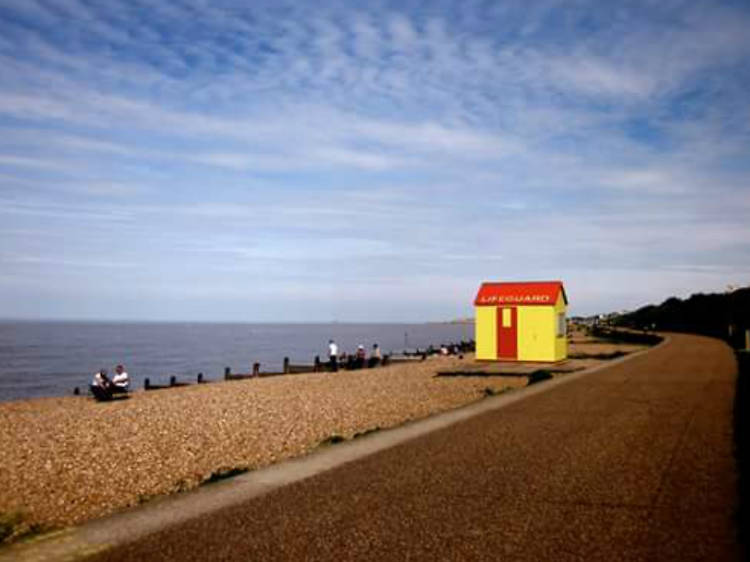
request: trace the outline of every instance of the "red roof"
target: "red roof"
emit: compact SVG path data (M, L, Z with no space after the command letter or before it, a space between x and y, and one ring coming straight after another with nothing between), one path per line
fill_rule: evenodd
M478 306L485 305L540 305L554 306L558 299L558 295L562 293L564 301L567 305L567 298L561 281L546 281L542 282L489 282L483 283L478 292L474 304Z

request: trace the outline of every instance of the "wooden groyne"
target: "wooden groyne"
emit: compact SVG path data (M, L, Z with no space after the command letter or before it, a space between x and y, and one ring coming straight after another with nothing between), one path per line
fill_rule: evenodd
M472 339L456 343L444 344L411 350L403 350L399 353L388 353L379 358L370 357L362 359L350 354L345 354L340 357L335 370L340 371L349 371L382 367L392 364L423 361L433 355L457 355L462 359L463 353L475 351L475 343ZM228 381L267 377L325 372L330 372L334 370L329 361L323 361L318 354L311 363L292 363L289 357L284 357L281 371L262 371L260 362L254 362L250 370L246 372L234 372L230 366L224 368L223 380ZM194 381L181 380L175 375L171 375L166 383L154 383L149 376L144 379L143 387L145 391L161 390L216 382L206 378L201 371ZM81 395L80 387L74 387L73 395Z

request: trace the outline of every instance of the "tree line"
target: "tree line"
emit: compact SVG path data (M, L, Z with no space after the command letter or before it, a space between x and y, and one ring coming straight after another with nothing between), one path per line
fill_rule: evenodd
M639 329L696 333L727 339L735 347L742 347L744 343L744 331L750 328L750 286L725 293L695 294L686 299L674 297L669 298L659 305L648 305L632 312L621 315L615 321L615 325Z

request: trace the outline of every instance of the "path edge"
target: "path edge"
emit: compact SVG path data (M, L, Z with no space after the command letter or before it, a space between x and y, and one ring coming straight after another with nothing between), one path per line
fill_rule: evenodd
M216 483L179 494L160 497L148 503L72 527L55 531L0 548L0 562L59 560L72 562L137 540L160 530L266 494L283 487L393 447L488 412L496 410L621 364L668 345L672 341L668 334L658 334L664 339L658 344L599 365L484 399L440 413L368 434L362 437L331 446L321 447L308 454L296 457Z

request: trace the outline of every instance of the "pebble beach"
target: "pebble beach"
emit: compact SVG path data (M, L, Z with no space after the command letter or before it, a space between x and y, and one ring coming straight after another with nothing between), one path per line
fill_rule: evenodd
M37 399L0 404L0 452L0 515L14 514L23 520L15 535L30 529L53 529L81 523L168 494L188 490L226 473L256 469L295 456L306 454L335 436L348 439L361 432L390 427L465 405L485 397L489 388L493 394L527 385L527 378L523 375L544 365L479 364L469 354L462 359L449 356L367 370L304 374L211 383L151 392L133 392L126 400L98 403L87 396ZM576 371L601 361L580 358L558 365L561 371ZM489 376L435 377L438 372L469 369L486 371ZM577 352L590 348L597 352L615 349L634 351L640 346L587 345L582 341Z

